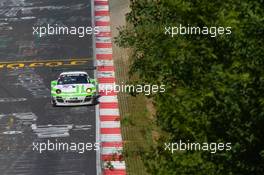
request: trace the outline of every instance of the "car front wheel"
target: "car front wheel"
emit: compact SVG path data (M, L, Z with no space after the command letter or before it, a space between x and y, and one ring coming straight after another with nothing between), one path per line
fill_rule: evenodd
M52 106L55 107L57 106L56 102L52 97L51 102Z

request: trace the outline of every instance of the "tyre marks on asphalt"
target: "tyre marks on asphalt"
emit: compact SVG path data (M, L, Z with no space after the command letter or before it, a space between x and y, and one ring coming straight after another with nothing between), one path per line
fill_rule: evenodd
M67 24L73 24L77 22L84 24L87 23L87 19L91 19L87 15L87 9L90 5L85 1L81 0L77 0L72 3L71 1L67 0L60 2L48 1L39 0L36 2L21 0L1 0L0 5L0 33L1 37L0 44L0 57L4 59L7 58L17 58L19 59L27 57L46 57L59 51L61 53L55 53L65 56L67 52L72 55L76 55L82 52L84 56L91 52L91 48L87 49L84 40L80 41L83 43L82 47L75 47L75 45L64 45L63 40L58 40L58 42L53 42L54 40L50 37L39 38L32 36L32 26L45 26L48 24L54 24L63 26ZM73 15L66 17L65 12L69 14L72 13ZM24 23L24 27L21 28L21 23ZM22 36L18 34L22 32ZM33 39L35 43L31 43ZM76 43L74 40L72 43Z
M31 125L36 122L37 118L37 117L34 113L30 112L26 112L28 113L18 113L4 114L0 114L0 129L1 133L0 134L10 134L8 135L17 134L22 134L27 130L29 133Z
M33 133L37 135L37 138L50 138L69 137L70 135L70 130L75 131L86 131L92 129L92 125L87 124L79 125L70 124L64 125L51 125L53 124L45 125L36 125L37 117L35 114L31 112L26 112L28 113L18 113L4 114L0 114L0 135L3 134L7 135L24 134L25 130L28 133Z
M73 127L73 125L34 125L36 124L32 125L32 129L35 134L37 134L38 138L54 138L65 137L69 137L69 132Z
M45 86L44 81L42 77L36 73L35 69L31 68L27 68L25 69L18 69L10 70L8 76L12 78L15 77L15 81L13 85L18 86L20 86L29 92L35 98L48 98L50 95L50 90Z
M38 138L42 138L40 139L47 138L52 138L69 137L70 135L70 131L86 131L91 129L92 125L75 125L71 124L65 125L39 125L33 124L32 127L33 132L36 134L37 134Z
M32 142L50 139L56 139L69 142L95 142L94 107L58 108L52 108L49 101L50 92L49 89L50 81L58 77L59 72L53 72L52 68L73 68L78 70L82 66L87 66L92 64L92 60L91 39L87 38L80 40L75 38L73 40L68 37L44 37L40 39L32 35L32 25L44 25L50 22L53 24L78 26L83 24L88 25L90 18L89 13L90 2L79 0L74 1L66 0L61 1L45 0L1 0L0 5L0 72L1 76L0 99L0 175L51 175L55 174L72 175L91 175L96 174L95 165L95 152L88 152L84 154L59 152L48 152L41 154L32 151ZM37 120L30 119L30 116L37 116Z
M0 98L0 103L4 103L17 102L22 102L27 101L27 98L14 98L10 97L12 98Z

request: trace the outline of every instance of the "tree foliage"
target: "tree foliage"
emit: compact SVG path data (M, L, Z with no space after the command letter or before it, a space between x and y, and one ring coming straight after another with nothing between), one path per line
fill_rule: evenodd
M164 175L170 174L233 175L264 174L264 47L264 0L239 1L233 0L219 1L199 0L195 1L189 0L131 0L131 12L127 14L128 25L120 30L120 35L116 41L120 46L132 48L133 52L130 73L139 75L140 79L143 83L160 84L166 84L166 92L153 95L157 112L157 124L168 134L161 137L157 145L153 147L152 151L146 153L144 158L146 166L150 173ZM164 142L174 142L180 140L191 142L232 142L232 151L221 151L214 154L209 152L195 151L179 152L172 154L164 150ZM194 26L215 26L232 27L232 34L213 37L201 35L178 35L172 38L164 33L164 26L180 26L178 24Z

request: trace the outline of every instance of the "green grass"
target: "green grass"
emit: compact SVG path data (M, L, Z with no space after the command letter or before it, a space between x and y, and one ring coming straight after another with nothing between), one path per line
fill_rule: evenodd
M119 101L120 110L121 118L122 136L125 143L124 150L123 154L126 162L127 170L128 175L147 175L147 173L141 158L140 153L145 150L149 149L149 147L152 143L152 126L153 128L152 122L149 116L150 116L146 106L146 100L144 95L140 95L136 97L133 97L128 94L124 93L119 93L118 97ZM128 81L128 62L124 59L115 60L116 71L117 77L117 82L119 83Z

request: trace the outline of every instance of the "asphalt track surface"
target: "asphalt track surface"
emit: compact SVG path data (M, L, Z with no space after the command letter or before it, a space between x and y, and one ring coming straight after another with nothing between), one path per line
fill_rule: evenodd
M0 175L92 175L96 174L96 152L92 150L81 153L82 148L76 151L45 151L40 154L38 150L33 150L33 143L47 143L48 140L54 143L89 143L94 144L96 139L95 127L95 106L67 107L52 107L50 103L50 81L56 79L59 73L65 70L82 70L93 65L92 58L93 54L92 41L92 36L87 36L80 38L77 36L46 36L40 38L32 35L33 26L47 25L48 24L52 25L56 24L70 26L91 26L91 5L89 0L0 0ZM93 70L87 70L91 77L93 77Z

